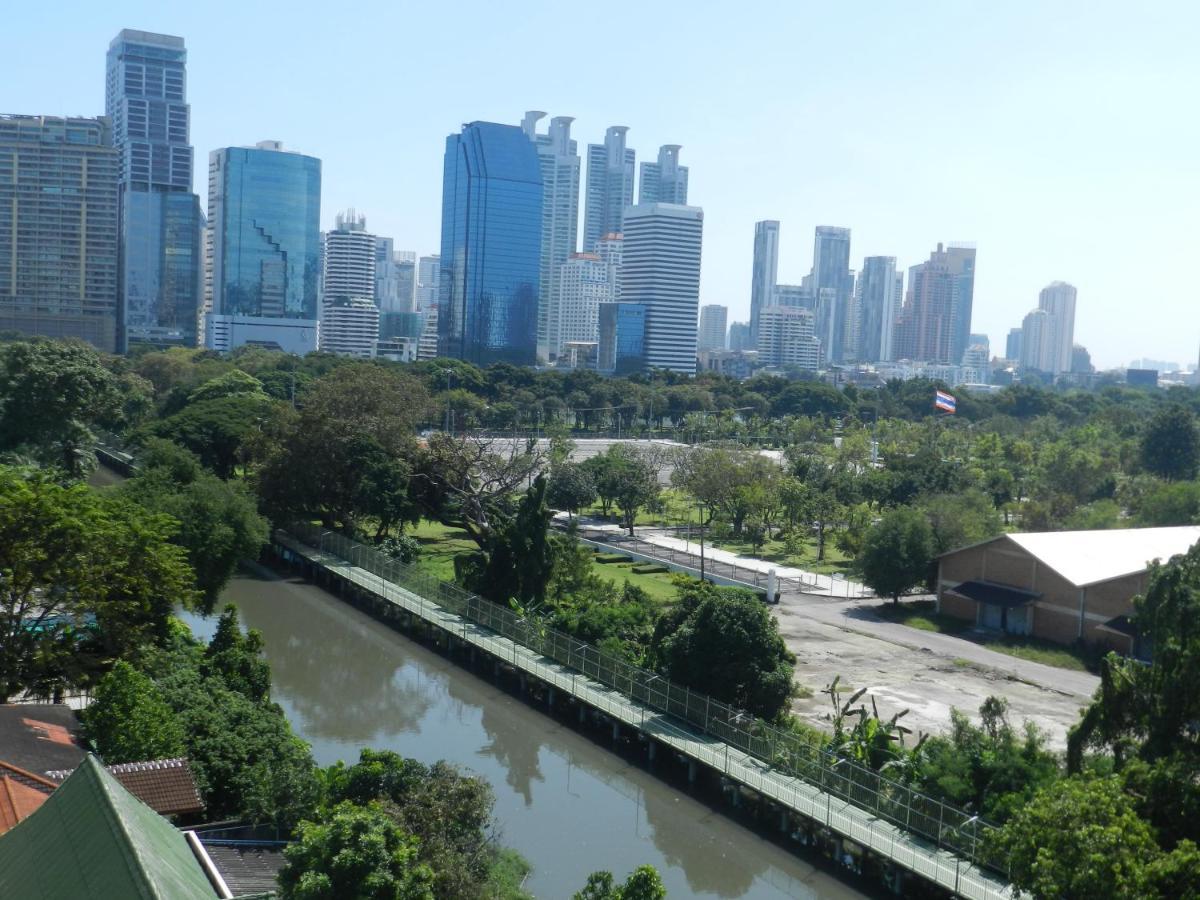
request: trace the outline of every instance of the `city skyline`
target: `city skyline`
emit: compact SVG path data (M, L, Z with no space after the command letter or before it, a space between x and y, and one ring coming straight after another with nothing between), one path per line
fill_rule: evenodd
M683 144L691 172L690 201L706 208L706 253L700 303L728 305L732 320L748 319L751 226L760 219L778 219L789 236L780 258L779 282L797 283L813 262L800 238L821 223L852 228L851 267L869 255L895 256L902 270L922 261L936 242L974 241L981 252L971 329L988 333L996 348L1051 281L1068 280L1082 296L1075 337L1106 369L1146 355L1188 363L1195 359L1200 312L1166 285L1165 267L1145 267L1138 259L1184 257L1190 244L1187 212L1200 194L1200 180L1185 151L1195 143L1197 123L1167 111L1183 107L1196 67L1184 39L1198 12L1187 5L1130 23L1110 10L1067 4L1039 12L1038 28L1030 30L1024 8L971 10L927 4L877 13L868 25L843 11L797 11L778 4L766 46L750 40L750 21L715 24L716 8L697 7L680 26L695 54L721 62L676 73L666 58L646 60L636 73L585 67L561 27L533 10L513 17L479 6L459 48L470 61L459 75L437 47L417 42L400 58L388 50L390 23L420 32L434 13L375 7L355 25L317 8L278 34L278 44L263 47L259 36L269 11L240 8L245 28L220 27L220 9L165 9L143 2L79 9L65 33L47 9L20 8L9 17L13 31L26 35L0 66L9 79L36 66L47 71L8 100L12 113L95 116L104 111L101 59L108 41L124 27L178 35L187 42L191 143L200 159L216 147L249 144L267 134L324 160L323 227L329 228L336 210L356 205L370 217L374 231L424 255L438 250L440 140L467 120L514 122L530 107L573 115L579 144L598 143L614 121L629 126L628 143L647 162L666 141ZM934 16L945 36L911 72L884 65L896 41L917 40ZM356 126L401 84L439 82L438 92L406 91L398 122L380 121L368 140ZM322 64L351 50L362 77L381 88L339 97ZM836 83L816 82L851 30L858 36L848 71ZM928 145L929 122L912 111L932 103L959 111ZM802 33L802 65L786 74L770 49ZM249 83L288 83L269 104L235 103ZM527 59L498 51L507 39L544 48ZM594 23L599 39L615 36L620 16ZM868 122L850 114L868 101L880 113ZM637 34L622 36L632 54L650 41ZM570 72L569 78L545 79L556 63ZM204 197L203 172L198 172L192 190ZM757 102L744 102L751 74ZM1142 316L1127 317L1131 296ZM52 49L34 38L54 34ZM816 121L824 140L810 139Z

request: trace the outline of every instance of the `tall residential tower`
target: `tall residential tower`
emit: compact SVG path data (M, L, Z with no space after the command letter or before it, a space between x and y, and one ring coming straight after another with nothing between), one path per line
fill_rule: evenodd
M634 185L635 151L626 147L627 126L613 126L607 129L604 144L589 144L586 183L584 238L583 251L590 252L595 249L595 244L607 234L623 232L624 209L634 203Z
M682 145L663 145L659 150L657 162L643 162L640 167L640 174L638 194L638 204L659 202L686 205L688 192L688 167L679 165L679 152Z
M553 117L547 134L537 133L537 122L547 114L539 111L526 112L521 127L537 150L543 189L537 337L538 355L542 360L558 353L550 332L552 309L559 301L559 283L562 266L575 250L578 236L578 210L580 179L580 163L576 142L570 138L570 128L573 118L565 116Z
M107 55L106 113L112 124L112 142L120 156L120 344L123 350L131 343L195 345L203 295L203 219L198 198L193 192L193 151L189 141L189 107L186 100L186 53L183 38L125 29L111 41Z
M758 338L759 319L762 309L774 304L773 294L778 275L779 237L780 222L773 220L763 220L755 224L749 330L750 350L756 347Z

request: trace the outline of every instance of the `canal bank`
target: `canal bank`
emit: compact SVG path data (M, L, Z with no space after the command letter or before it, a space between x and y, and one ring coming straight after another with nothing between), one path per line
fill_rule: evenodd
M848 875L844 881L819 857L807 859L774 842L767 823L732 821L717 794L673 780L669 765L647 772L643 752L606 741L604 735L533 709L507 689L477 677L435 651L379 623L314 586L291 576L256 566L235 578L221 599L237 605L246 624L263 632L274 678L274 697L284 708L297 733L311 744L319 764L355 758L362 747L388 748L426 762L445 758L484 777L494 788L502 842L520 851L536 868L527 886L540 898L569 897L595 868L624 873L645 862L657 866L672 896L862 898L874 889ZM211 632L215 620L188 619L199 635Z

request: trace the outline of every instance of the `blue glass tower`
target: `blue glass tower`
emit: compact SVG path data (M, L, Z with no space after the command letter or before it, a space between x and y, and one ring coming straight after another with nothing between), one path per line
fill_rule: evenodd
M542 230L542 179L537 150L520 127L475 121L447 138L444 165L441 260L438 312L438 354L484 366L501 361L530 366L536 363L539 282Z
M186 101L186 53L183 38L125 29L111 41L107 56L106 113L112 123L112 143L120 156L120 191L119 338L121 350L134 343L195 345L202 298L202 240L204 224L198 199L192 191L193 152L189 142L189 108Z
M297 327L315 333L320 275L320 216L321 160L282 149L280 142L263 141L254 147L226 148L211 152L209 199L211 313L208 344L223 351L244 342L272 342L298 353L310 348L292 342ZM219 325L215 344L213 334L213 322Z

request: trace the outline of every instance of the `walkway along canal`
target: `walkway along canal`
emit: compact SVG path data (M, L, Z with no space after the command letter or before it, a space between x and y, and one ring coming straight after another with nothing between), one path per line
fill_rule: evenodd
M596 650L446 584L440 584L357 543L310 526L296 526L304 541L284 532L275 532L275 552L335 589L347 600L380 620L426 634L473 665L487 664L498 679L507 671L553 710L569 703L577 710L580 723L604 721L615 743L628 734L643 745L650 762L658 755L685 764L689 782L716 773L733 806L751 805L763 818L776 820L780 832L820 846L856 870L871 870L890 886L908 883L919 889L934 886L974 899L1012 896L1006 883L964 859L979 854L979 820L797 741L792 737L644 671L605 657ZM771 763L808 776L795 778Z

